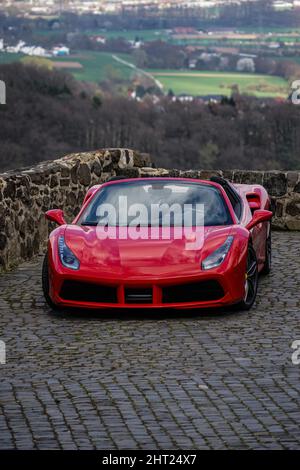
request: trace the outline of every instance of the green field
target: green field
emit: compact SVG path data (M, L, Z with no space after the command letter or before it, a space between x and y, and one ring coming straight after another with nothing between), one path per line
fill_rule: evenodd
M240 93L245 93L261 97L287 97L288 93L288 83L283 78L265 75L251 74L211 72L197 72L168 70L155 71L151 71L163 85L166 91L170 89L177 95L184 93L195 95L222 94L228 96L231 94L233 85L238 85Z
M286 97L288 93L288 83L283 78L271 76L252 74L213 72L202 72L170 70L147 70L161 82L166 92L171 88L175 94L187 93L194 95L223 94L228 96L231 94L233 85L237 85L241 93L251 94L260 97ZM107 74L112 70L116 70L121 79L129 80L134 74L134 70L127 66L114 61L112 53L90 52L82 51L68 58L61 58L60 61L74 61L79 62L84 66L83 70L77 71L71 71L76 79L88 81L98 82L107 78ZM117 54L117 56L133 64L133 57L125 54Z
M62 69L66 72L70 72L78 80L98 83L108 78L112 75L114 75L124 80L130 80L134 74L134 70L131 68L116 61L113 57L112 53L85 51L78 51L77 53L66 57L60 57L48 59L54 62L61 62L65 63L72 62L76 62L81 64L83 68L81 69L76 69L72 70L72 67ZM25 57L23 54L16 54L0 53L0 64L16 62ZM117 53L116 56L133 64L133 57L127 54Z
M233 85L237 85L240 92L253 95L260 97L287 97L288 93L288 82L282 78L273 76L253 74L233 73L203 71L175 70L146 70L154 77L159 80L163 86L166 93L171 89L176 95L184 93L194 95L220 94L228 96L231 94ZM64 69L64 71L69 71L76 79L85 81L98 83L111 77L126 80L130 80L136 73L134 69L116 61L111 53L84 51L80 51L68 57L52 59L53 61L66 63L71 62L77 62L82 65L83 69ZM8 54L0 53L0 63L7 63L19 60L24 56L20 54ZM133 56L126 54L117 54L118 57L133 64Z
M133 70L115 60L112 53L85 51L77 51L79 52L68 57L52 59L56 62L79 62L83 67L83 69L79 70L70 71L76 79L81 80L98 83L108 78L109 74L115 73L122 79L129 80L133 74ZM117 56L132 63L132 58L130 55L117 53Z
M109 77L109 75L114 73L122 79L129 80L135 71L113 59L113 54L109 53L88 51L78 51L77 53L66 57L60 57L49 59L53 62L62 62L66 63L71 62L78 62L84 67L79 70L72 70L70 67L70 70L64 69L64 71L68 71L72 73L76 79L86 81L98 83ZM23 54L16 54L0 53L0 63L10 63L18 61L25 57ZM117 53L116 55L124 60L133 61L130 55Z
M94 30L89 30L84 33L91 35L100 35L104 36L108 38L123 38L127 40L133 40L138 37L144 41L152 41L157 39L161 39L168 40L168 34L165 29L159 29L161 30L156 29L132 30L124 30L108 31L96 29Z

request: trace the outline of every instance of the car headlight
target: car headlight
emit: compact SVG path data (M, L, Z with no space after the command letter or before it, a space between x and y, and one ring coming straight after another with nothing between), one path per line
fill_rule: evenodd
M220 266L225 259L228 253L233 242L234 237L232 236L228 236L228 237L223 245L222 245L205 259L205 260L202 261L202 269L207 270Z
M65 241L64 236L59 236L58 241L58 250L61 263L66 267L74 270L78 270L80 266L80 262L74 254L66 244Z

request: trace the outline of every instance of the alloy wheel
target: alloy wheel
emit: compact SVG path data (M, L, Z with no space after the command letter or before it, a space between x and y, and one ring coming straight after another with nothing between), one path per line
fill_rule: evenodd
M258 277L258 269L256 255L254 250L252 246L249 246L247 261L247 265L245 277L246 277L245 282L245 294L244 301L247 306L251 306L255 299L257 291Z

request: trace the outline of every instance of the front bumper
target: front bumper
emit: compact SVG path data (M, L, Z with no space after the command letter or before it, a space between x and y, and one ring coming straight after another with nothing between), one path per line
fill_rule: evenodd
M242 267L228 268L223 268L204 272L199 270L199 274L191 276L159 279L108 279L92 274L77 272L71 273L64 270L60 272L50 268L50 297L57 306L87 309L197 309L218 308L237 303L244 297L245 273Z

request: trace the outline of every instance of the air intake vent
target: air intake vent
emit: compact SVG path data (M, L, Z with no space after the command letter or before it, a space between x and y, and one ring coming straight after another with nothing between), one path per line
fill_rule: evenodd
M65 281L62 286L60 293L60 297L63 299L72 301L85 302L108 303L117 303L117 291L115 287L101 285L95 284L76 281Z
M216 281L204 281L195 283L172 286L163 288L163 303L195 302L219 300L224 296L224 292L220 284Z

